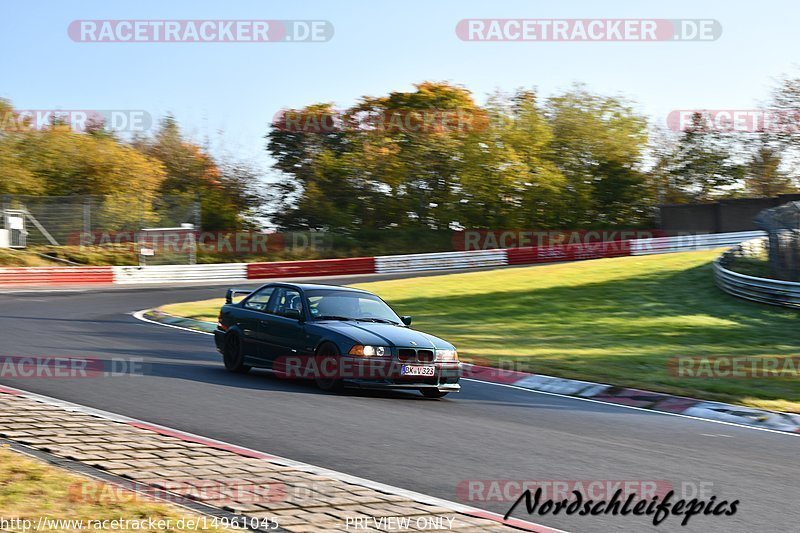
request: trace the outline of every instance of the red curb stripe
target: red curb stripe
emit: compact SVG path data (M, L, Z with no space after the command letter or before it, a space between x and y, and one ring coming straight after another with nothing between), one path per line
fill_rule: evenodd
M699 404L701 402L695 399L680 397L673 397L661 401L654 406L652 410L671 413L682 413L692 407Z
M523 372L499 369L492 367L487 367L469 364L471 365L463 367L462 377L466 378L479 379L505 384L513 384L521 380L536 375Z
M327 259L319 260L289 261L258 263L249 263L246 267L246 279L262 279L278 277L323 276L361 274L370 274L375 273L375 257L365 257L363 258Z
M187 434L177 430L172 430L148 424L137 422L127 422L128 425L157 433L162 435L176 438L183 441L201 444L217 449L252 458L271 460L279 459L272 455L243 448L233 445L225 444Z
M0 386L0 393L7 394L15 396L23 396L23 393L20 392L16 390L7 388L2 386Z
M707 401L688 397L678 396L638 389L626 388L609 393L607 387L593 396L582 396L577 394L561 393L553 393L561 396L591 400L612 405L618 405L669 414L681 415L694 406ZM477 380L504 385L515 385L524 379L538 375L531 373L513 371L465 363L462 374L463 378ZM794 430L786 430L774 429L768 426L756 424L751 421L730 422L745 427L791 433L800 433L800 427ZM552 393L552 391L541 391L535 388L522 386L520 388L536 392ZM698 419L718 422L718 419L707 417L693 416ZM767 413L786 414L767 411Z

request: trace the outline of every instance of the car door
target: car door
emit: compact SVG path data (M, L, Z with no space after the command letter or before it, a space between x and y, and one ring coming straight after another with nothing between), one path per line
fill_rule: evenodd
M242 334L241 338L243 352L248 362L263 365L265 361L265 345L267 341L265 324L269 303L276 290L276 286L269 286L258 290L243 301L242 310L238 313L239 317L237 323Z
M296 357L302 355L305 337L305 326L306 312L303 294L299 290L289 287L279 287L270 302L266 320L265 337L264 347L266 347L265 358L271 366L276 360L282 360L287 357Z

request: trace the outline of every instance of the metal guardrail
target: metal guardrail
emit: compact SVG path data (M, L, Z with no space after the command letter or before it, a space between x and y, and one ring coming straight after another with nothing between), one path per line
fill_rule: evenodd
M800 309L800 283L791 282L754 277L731 271L722 267L717 259L714 263L714 273L717 285L725 292L738 297L758 302Z
M362 274L368 274L375 273L375 259L371 257L361 258L327 259L319 260L252 263L247 265L246 271L248 279L259 279L283 277L324 276Z
M582 243L564 244L534 247L510 248L507 251L509 265L519 265L568 261L574 261L627 256L631 255L631 240L623 240L621 241L613 241L593 243Z
M20 283L63 283L96 282L124 284L145 283L171 283L208 281L231 282L253 279L375 273L405 272L490 267L563 261L708 249L737 244L745 240L763 236L764 232L739 232L733 233L685 236L610 242L525 248L435 253L356 258L285 262L208 264L194 265L171 265L96 267L0 268L0 285Z
M200 282L207 281L241 281L247 279L247 268L245 263L226 263L221 264L179 265L155 265L142 267L128 266L113 266L114 283L121 284L146 283Z
M74 284L97 283L112 283L114 279L112 267L80 267L67 266L63 267L0 267L0 285L33 284Z
M508 265L507 253L506 249L476 251L401 255L375 257L375 272L380 273L437 270L501 266Z
M762 278L743 274L729 269L723 266L728 254L755 249L755 241L762 239L753 239L742 243L728 251L714 261L713 265L715 281L718 287L725 292L737 297L767 304L800 309L800 283L767 278Z
M663 237L631 240L631 255L645 255L683 251L712 249L719 247L735 245L745 240L761 237L767 234L762 231L751 231L747 232L740 232Z

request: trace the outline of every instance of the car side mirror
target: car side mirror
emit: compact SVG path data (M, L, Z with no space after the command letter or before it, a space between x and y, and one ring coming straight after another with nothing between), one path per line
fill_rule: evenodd
M400 317L402 322L407 326L410 326L412 323L412 316L403 316L401 317Z
M288 309L283 312L283 316L287 318L289 318L297 320L301 320L303 319L303 315L301 310L293 309Z

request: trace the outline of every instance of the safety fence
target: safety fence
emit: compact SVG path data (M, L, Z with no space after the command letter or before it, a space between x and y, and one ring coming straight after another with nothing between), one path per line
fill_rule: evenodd
M764 232L739 232L733 233L684 236L592 243L579 243L532 247L474 251L301 261L191 265L155 265L140 267L74 267L10 268L0 269L0 284L101 283L134 284L149 283L231 282L275 278L306 277L467 269L472 268L494 268L503 266L533 264L709 249L737 244L745 240L763 236Z

